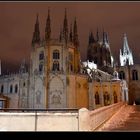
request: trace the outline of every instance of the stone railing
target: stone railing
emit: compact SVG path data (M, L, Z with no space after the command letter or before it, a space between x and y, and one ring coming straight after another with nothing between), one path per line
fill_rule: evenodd
M122 103L118 103L111 105L99 108L92 111L89 111L89 110L85 108L81 108L80 110L74 109L76 110L71 110L67 109L63 110L40 110L20 109L14 110L16 109L7 110L9 109L5 110L0 109L1 110L0 115L0 131L93 131L102 124L106 121L121 108L124 104L124 103L120 102Z
M94 131L96 129L106 121L112 117L112 115L114 115L121 107L125 105L125 103L121 102L119 103L118 103L107 106L102 107L98 109L96 109L92 111L90 111L85 108L80 109L79 112L79 131Z

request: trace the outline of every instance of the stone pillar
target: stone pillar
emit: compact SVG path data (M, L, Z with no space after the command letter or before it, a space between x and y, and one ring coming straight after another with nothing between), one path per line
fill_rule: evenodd
M90 113L89 115L90 112L85 108L81 108L79 111L79 131L90 131L91 130L90 125Z
M112 88L112 81L110 81L110 100L112 105L114 102L114 98Z
M89 110L95 109L96 108L95 103L94 89L94 85L93 82L89 82L88 86L89 85L88 93L89 95Z
M104 106L104 102L103 91L102 81L100 79L100 100L101 106Z

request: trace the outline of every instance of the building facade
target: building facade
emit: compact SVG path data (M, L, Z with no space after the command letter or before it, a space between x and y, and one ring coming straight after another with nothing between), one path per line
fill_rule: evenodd
M19 73L14 75L0 76L0 84L1 94L5 96L9 99L9 105L7 102L7 107L12 108L53 108L57 109L62 108L80 108L85 107L90 109L94 109L106 105L108 105L122 101L128 101L127 86L124 81L119 79L115 69L113 75L98 69L98 63L100 67L103 63L107 66L113 69L113 61L110 49L108 43L106 34L104 32L103 39L103 43L100 45L99 42L96 42L99 46L101 50L100 51L106 54L101 61L95 61L95 59L92 59L95 54L91 56L89 53L88 61L82 63L80 56L80 46L78 38L78 30L76 18L74 21L73 26L71 25L69 29L66 9L64 15L63 28L60 32L60 35L58 39L53 39L51 32L51 21L50 12L48 9L48 14L46 22L45 33L45 38L40 38L39 22L39 18L37 14L31 47L30 62L28 73L25 69L25 62L21 65ZM93 38L91 33L89 45L94 45L94 43L92 44ZM1 108L3 104L4 99L0 97L1 104ZM97 57L102 57L102 54L99 56Z

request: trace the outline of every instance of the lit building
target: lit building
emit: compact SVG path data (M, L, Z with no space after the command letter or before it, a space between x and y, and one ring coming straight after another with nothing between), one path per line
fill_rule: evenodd
M25 61L21 65L19 73L14 75L6 75L0 77L0 84L1 94L7 97L9 102L6 107L15 108L80 108L85 107L90 109L94 109L106 105L108 105L122 101L128 101L128 98L124 98L124 92L127 97L127 85L122 83L126 82L118 79L115 74L113 75L98 69L98 64L96 59L90 59L86 62L81 62L80 55L80 46L78 38L77 20L75 19L72 27L72 23L69 29L66 9L64 14L63 28L60 32L60 35L58 39L53 39L51 33L51 21L50 12L48 9L48 15L46 23L45 34L44 39L40 37L39 22L39 18L37 14L37 16L34 30L33 35L32 44L32 48L30 56L30 64L28 73L26 70ZM99 68L103 63L107 66L113 69L113 61L108 42L104 32L104 39L103 43L100 47L102 51L107 53L102 60L102 64L99 65ZM0 97L1 107L4 107L4 99Z

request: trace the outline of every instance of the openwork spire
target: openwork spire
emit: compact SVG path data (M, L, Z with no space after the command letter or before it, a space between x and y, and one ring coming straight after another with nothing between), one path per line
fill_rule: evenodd
M48 8L48 16L46 22L45 35L45 39L47 43L50 39L51 37L51 25L50 14L50 10Z
M40 35L39 26L38 13L37 16L35 26L33 35L32 44L36 43L40 43Z
M65 8L65 13L63 27L63 32L64 38L67 43L68 40L68 26L67 13L66 9Z
M75 18L73 30L73 42L76 47L80 46L79 45L78 35L77 30L77 25L76 18Z

